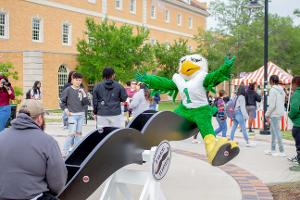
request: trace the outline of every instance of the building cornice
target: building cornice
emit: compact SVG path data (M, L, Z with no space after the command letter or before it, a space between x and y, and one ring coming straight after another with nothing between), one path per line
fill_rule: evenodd
M75 56L79 54L78 52L73 52L75 53L69 52L70 53L56 51L52 51L36 50L0 50L0 53L19 53L34 52L38 53L53 54L60 54L69 55L73 55Z
M210 15L208 11L204 9L196 8L183 2L178 1L174 0L161 0L163 1L170 4L174 5L180 8L183 8L190 11L201 15L207 17Z
M118 22L134 25L141 26L153 29L154 30L170 33L185 37L193 38L193 35L191 34L186 33L173 30L152 25L146 24L148 23L143 23L114 16L108 15L106 16L102 13L88 10L71 6L65 4L44 0L22 0L24 1L37 4L40 5L51 7L65 10L78 13L87 15L95 17L104 18Z

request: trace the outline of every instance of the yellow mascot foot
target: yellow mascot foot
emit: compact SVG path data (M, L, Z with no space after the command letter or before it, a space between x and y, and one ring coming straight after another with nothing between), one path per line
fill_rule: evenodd
M218 166L223 165L231 160L238 155L240 150L237 143L233 141L228 141L228 139L226 138L221 138L217 139L214 135L208 135L204 138L208 161L214 166Z

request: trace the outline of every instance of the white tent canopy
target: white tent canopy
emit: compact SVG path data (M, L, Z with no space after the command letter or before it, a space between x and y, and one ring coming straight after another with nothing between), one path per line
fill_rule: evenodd
M242 83L244 83L246 85L250 83L255 83L255 82L260 85L263 85L264 81L264 66L261 67L255 71L248 74L244 77L239 79L234 79L233 82L234 85L239 85ZM278 75L279 77L280 83L285 84L290 84L292 80L293 76L288 73L273 63L272 62L268 62L268 81L271 75Z

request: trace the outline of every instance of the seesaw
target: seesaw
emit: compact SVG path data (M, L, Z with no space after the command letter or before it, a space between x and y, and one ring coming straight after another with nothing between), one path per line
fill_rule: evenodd
M153 147L158 145L162 140L174 141L183 140L192 136L198 132L197 125L186 120L174 113L169 111L162 111L158 112L149 110L142 113L129 123L126 128L121 129L110 127L106 127L101 130L97 130L87 135L77 146L66 159L65 163L68 170L68 178L66 186L63 190L57 197L62 200L82 200L86 199L103 183L113 174L124 166L135 163L140 165L144 163L143 154L144 150L149 150Z

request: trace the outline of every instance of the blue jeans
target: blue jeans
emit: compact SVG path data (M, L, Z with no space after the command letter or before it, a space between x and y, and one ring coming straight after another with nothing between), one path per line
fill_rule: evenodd
M246 129L245 121L244 119L241 111L235 111L235 118L233 120L233 125L232 127L230 139L233 140L234 140L235 131L236 131L238 124L239 126L240 124L241 128L244 138L248 144L249 139L248 136Z
M279 151L283 153L284 151L282 140L282 137L279 126L280 118L281 117L271 117L270 120L270 129L272 141L271 144L271 150L274 151L276 150L276 139L277 139L279 147Z
M64 146L64 151L66 152L70 151L70 149L78 144L81 138L82 128L82 127L84 120L84 114L80 115L72 115L68 117L68 120L69 134L65 141Z
M217 117L216 118L219 125L220 126L216 129L215 130L216 135L218 135L218 133L222 132L222 137L226 137L227 129L227 123L226 119L222 120Z
M10 117L11 113L11 106L9 105L5 106L0 106L0 133L5 129L7 122Z
M68 117L65 111L64 110L62 116L63 122L63 126L68 127Z

